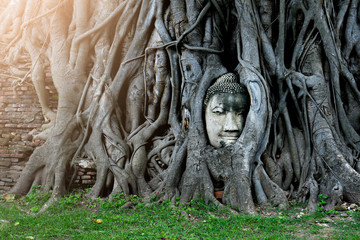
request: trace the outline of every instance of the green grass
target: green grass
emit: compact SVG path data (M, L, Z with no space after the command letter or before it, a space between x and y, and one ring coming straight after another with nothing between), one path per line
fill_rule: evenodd
M336 215L330 216L324 212L306 213L300 217L297 217L304 206L297 205L285 210L281 210L269 207L260 207L258 216L250 216L243 214L233 214L227 209L219 209L211 205L207 205L200 200L194 201L188 204L172 206L169 202L157 203L145 203L136 197L131 197L131 201L137 204L133 209L121 209L122 205L129 201L122 196L116 196L112 202L105 199L99 199L92 201L84 199L82 194L73 194L60 200L45 212L40 214L35 214L49 196L36 191L25 198L10 203L0 202L0 239L7 239L360 239L360 212L347 213L347 217L340 217ZM95 222L100 219L101 223Z

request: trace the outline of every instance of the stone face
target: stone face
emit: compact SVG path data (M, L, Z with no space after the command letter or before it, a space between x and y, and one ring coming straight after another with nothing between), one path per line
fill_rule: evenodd
M244 86L240 85L234 73L228 73L218 78L214 84L210 86L207 92L204 104L206 104L205 111L205 122L207 134L210 144L216 148L219 148L226 145L231 145L235 143L239 137L245 125L245 122L250 103L249 98Z

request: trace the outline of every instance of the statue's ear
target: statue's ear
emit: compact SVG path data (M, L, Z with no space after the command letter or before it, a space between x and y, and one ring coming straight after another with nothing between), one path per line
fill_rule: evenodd
M264 100L266 93L264 90L264 86L262 86L263 84L261 80L262 76L258 76L256 70L252 66L248 66L251 68L245 67L239 64L238 68L237 69L239 76L240 83L246 86L250 96L250 110L256 112L260 111L261 106L263 101L267 99L265 98Z
M247 88L250 96L250 100L251 108L254 112L258 112L260 110L262 95L261 87L259 86L259 82L257 81L249 81L247 85Z
M238 140L235 144L235 148L240 149L248 149L253 152L250 154L256 154L261 152L265 149L262 149L263 144L262 143L267 141L271 124L271 118L272 112L269 100L269 94L268 87L264 79L256 74L250 70L244 68L240 73L241 83L246 86L250 96L250 109L246 119L245 125L243 131L240 136ZM251 144L253 148L249 149Z

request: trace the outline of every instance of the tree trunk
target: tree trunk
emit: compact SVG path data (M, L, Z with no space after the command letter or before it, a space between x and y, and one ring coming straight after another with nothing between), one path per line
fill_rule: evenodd
M288 204L288 198L296 198L300 201L308 201L310 209L315 209L318 193L329 196L326 209L334 208L342 199L353 202L360 202L360 163L358 157L360 151L359 120L353 108L359 109L360 93L358 86L359 37L360 30L358 22L359 1L330 1L310 2L304 1L200 0L141 1L137 0L87 1L76 0L50 1L28 1L8 6L8 10L1 13L1 43L8 45L1 54L11 56L14 51L23 47L30 54L32 63L31 76L46 120L50 121L49 128L39 136L46 139L45 144L34 151L12 193L27 194L33 185L42 185L44 190L53 190L51 201L67 193L71 186L71 176L76 172L75 159L86 158L96 163L97 179L88 196L92 198L120 193L137 194L145 198L159 193L164 200L187 202L198 197L255 215L255 205L268 202L282 206ZM221 76L229 72L234 73L240 86L244 86L250 98L245 125L236 141L219 148L211 146L205 119L204 99L210 86ZM45 92L44 73L47 61L50 66L53 81L59 95L57 110L50 109ZM8 58L12 65L16 65L16 58ZM14 24L5 26L11 19Z

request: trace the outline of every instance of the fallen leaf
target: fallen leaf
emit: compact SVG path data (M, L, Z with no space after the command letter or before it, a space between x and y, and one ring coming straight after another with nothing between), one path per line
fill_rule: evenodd
M95 222L99 224L103 222L103 220L101 219L96 219Z
M334 222L333 221L332 219L328 217L325 217L320 220L324 223Z
M346 211L347 210L346 205L338 205L340 206L336 206L335 209L337 211Z
M350 204L349 208L350 206L350 209L354 209L358 206L355 204Z
M6 194L5 193L4 198L6 202L11 202L15 200L15 194Z
M329 227L329 225L325 223L317 223L315 224L321 227Z
M300 212L300 213L296 215L296 218L300 218L306 214L304 212Z

